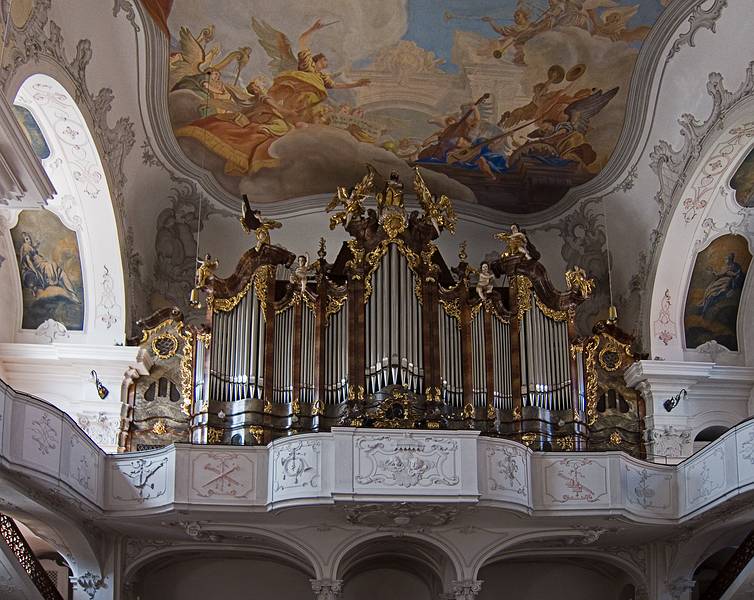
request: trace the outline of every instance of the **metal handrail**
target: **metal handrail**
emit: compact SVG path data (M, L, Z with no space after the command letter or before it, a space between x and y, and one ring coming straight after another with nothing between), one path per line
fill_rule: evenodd
M0 513L0 536L18 560L41 595L46 600L63 600L63 598L46 572L34 554L20 531L12 519L6 515Z

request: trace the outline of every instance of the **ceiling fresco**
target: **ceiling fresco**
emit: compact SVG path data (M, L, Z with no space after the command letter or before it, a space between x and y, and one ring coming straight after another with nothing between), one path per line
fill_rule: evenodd
M642 43L668 0L387 0L378 3L341 0L238 2L208 3L197 0L175 0L168 21L171 38L168 92L171 125L178 142L192 162L211 171L230 194L247 193L257 203L331 192L336 184L355 182L369 162L383 175L420 165L438 191L510 213L532 213L554 206L570 188L590 180L602 169L612 153L622 127L630 77Z

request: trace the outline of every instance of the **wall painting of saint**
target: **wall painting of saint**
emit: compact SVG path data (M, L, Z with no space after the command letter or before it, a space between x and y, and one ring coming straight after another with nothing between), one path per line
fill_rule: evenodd
M66 228L54 214L46 210L25 210L20 213L17 225L10 231L18 264L23 296L22 329L35 329L46 320L50 318L63 324L69 330L83 330L84 316L84 293L80 252L75 232Z
M737 203L744 207L750 208L754 207L754 149L752 149L746 157L733 176L730 183L731 187L735 190L735 198Z
M706 342L713 340L732 351L738 351L738 343L736 330L739 305L747 273L752 257L745 238L737 235L724 235L714 241L697 255L687 295L684 316L686 348L696 348Z

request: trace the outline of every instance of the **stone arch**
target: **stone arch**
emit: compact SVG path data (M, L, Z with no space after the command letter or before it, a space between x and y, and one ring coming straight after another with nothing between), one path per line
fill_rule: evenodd
M751 116L754 112L754 98L750 97L743 100L727 114L718 118L719 127L713 127L707 137L699 142L700 150L698 158L690 167L673 197L674 205L657 263L652 285L650 322L651 354L667 360L713 360L730 364L743 364L750 361L751 357L746 358L746 332L750 329L754 334L754 320L739 309L754 296L750 277L746 281L739 306L737 327L739 342L739 352L729 352L709 342L698 349L686 347L683 333L686 298L697 255L717 239L727 234L737 234L747 239L749 252L754 252L754 229L751 225L754 208L745 208L736 203L730 182L735 172L752 149L751 135L754 131Z
M476 556L471 563L472 567L471 576L477 578L482 568L493 563L514 558L535 558L545 556L557 556L586 557L601 560L626 572L634 581L637 587L645 584L644 573L639 566L624 556L585 547L575 547L570 546L552 547L552 542L562 542L564 538L577 541L587 539L590 534L590 530L577 530L571 529L542 532L531 532L491 544ZM549 547L524 547L536 542L543 543L547 542Z
M279 535L272 536L254 531L252 535L257 544L252 547L248 543L236 544L230 540L226 543L217 543L216 550L218 555L228 555L263 560L273 560L299 571L311 579L322 578L323 569L311 550ZM138 539L128 541L130 546L137 555L128 564L123 573L123 579L126 584L133 581L143 569L166 556L191 555L198 552L205 556L208 554L206 542L166 544L161 543L149 549L150 540L143 540L143 547L147 549L143 553L140 549L142 541ZM129 550L127 545L127 556Z
M91 124L66 86L60 81L67 81L64 75L56 78L44 72L34 72L19 81L13 103L33 117L51 152L40 161L57 192L45 209L59 220L66 229L74 233L77 244L80 269L80 283L83 290L81 326L58 336L71 342L106 344L123 343L125 332L125 287L118 222L107 176ZM14 327L8 341L25 342L39 342L41 337L24 325L22 318L24 307L22 303L16 306ZM22 298L23 288L16 267L1 275L14 290L16 298ZM5 208L1 217L9 229L25 216L20 208ZM4 253L13 253L18 261L17 243L7 238L3 244ZM60 75L53 65L44 64L45 70Z
M337 580L347 579L350 573L365 561L381 560L391 553L393 557L398 557L395 553L399 548L401 560L410 561L409 569L426 568L424 577L433 579L434 585L439 586L437 594L447 588L452 581L465 579L462 559L456 550L434 538L415 532L397 534L393 532L374 532L351 539L340 545L333 554L330 564L331 578Z

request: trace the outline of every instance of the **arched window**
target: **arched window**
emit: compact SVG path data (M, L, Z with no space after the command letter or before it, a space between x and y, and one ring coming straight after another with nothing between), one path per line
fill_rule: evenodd
M57 192L45 208L7 210L11 249L6 245L5 251L15 256L17 269L14 277L4 273L22 299L16 309L16 326L11 340L17 342L58 342L63 341L110 345L124 342L125 301L124 282L118 234L113 206L102 162L86 122L73 98L59 82L44 74L34 74L23 82L13 102L15 114Z

